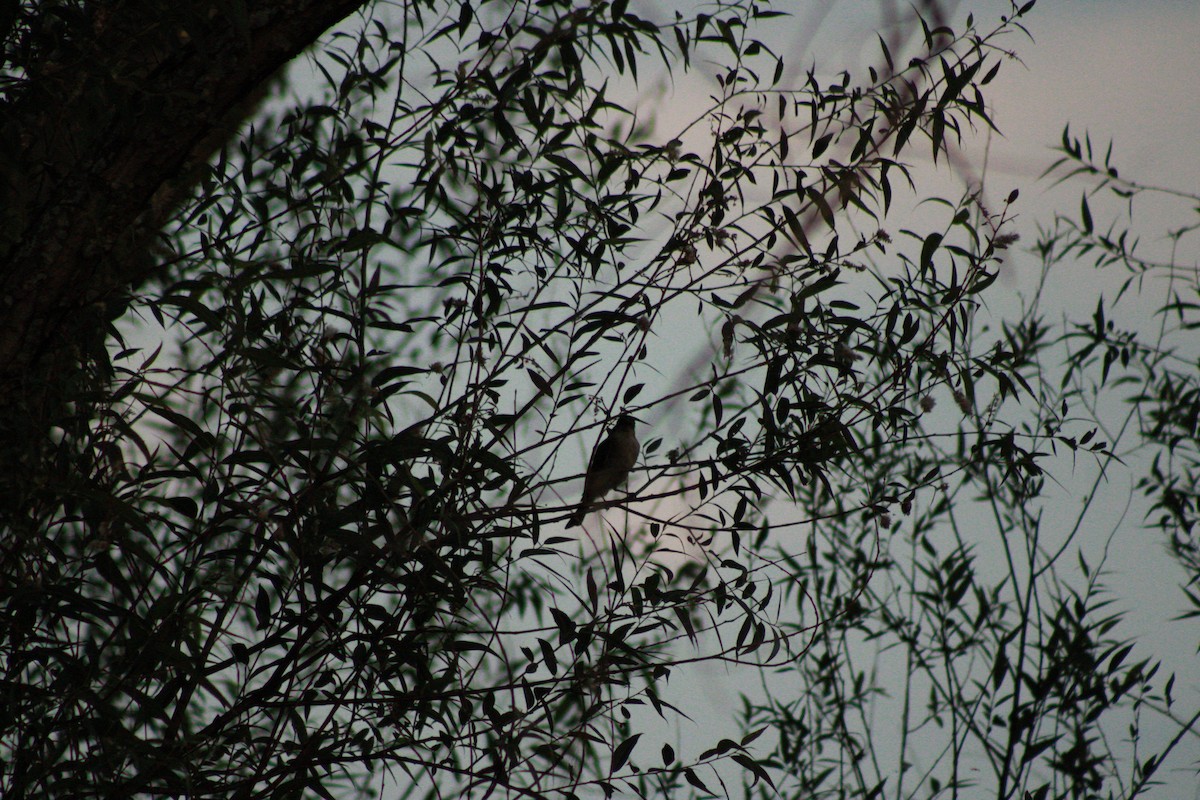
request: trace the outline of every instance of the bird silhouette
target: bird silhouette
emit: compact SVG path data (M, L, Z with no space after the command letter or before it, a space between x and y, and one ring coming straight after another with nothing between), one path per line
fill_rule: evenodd
M639 455L640 447L634 431L635 421L631 416L624 414L617 418L608 435L597 446L591 458L585 478L582 497L579 505L568 521L566 527L570 528L581 524L584 517L607 493L625 482Z

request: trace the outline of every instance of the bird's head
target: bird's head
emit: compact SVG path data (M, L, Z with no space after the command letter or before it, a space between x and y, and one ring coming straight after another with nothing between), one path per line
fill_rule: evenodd
M635 420L631 415L625 414L621 414L617 419L613 427L613 430L618 431L633 431L635 426Z

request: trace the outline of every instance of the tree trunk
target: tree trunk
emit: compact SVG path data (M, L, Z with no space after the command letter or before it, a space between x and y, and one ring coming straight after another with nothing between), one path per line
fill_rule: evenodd
M198 165L225 141L254 106L247 102L272 74L368 0L268 0L220 3L149 0L112 0L31 12L8 32L8 73L21 79L10 83L0 115L0 454L11 471L37 456L62 408L84 388L89 364L104 364L105 328L122 311L129 289L158 269L150 250L155 234L192 189Z

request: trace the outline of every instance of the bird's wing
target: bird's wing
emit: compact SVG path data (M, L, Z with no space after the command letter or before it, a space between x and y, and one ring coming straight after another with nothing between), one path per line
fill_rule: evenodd
M597 446L591 458L588 468L588 473L593 473L598 469L607 469L612 467L615 454L614 451L615 448L614 439L610 432Z

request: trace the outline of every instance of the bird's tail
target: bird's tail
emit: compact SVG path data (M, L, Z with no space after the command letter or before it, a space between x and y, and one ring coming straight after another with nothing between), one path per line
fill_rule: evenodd
M582 503L568 520L565 527L569 529L581 525L581 524L586 512L585 507Z

